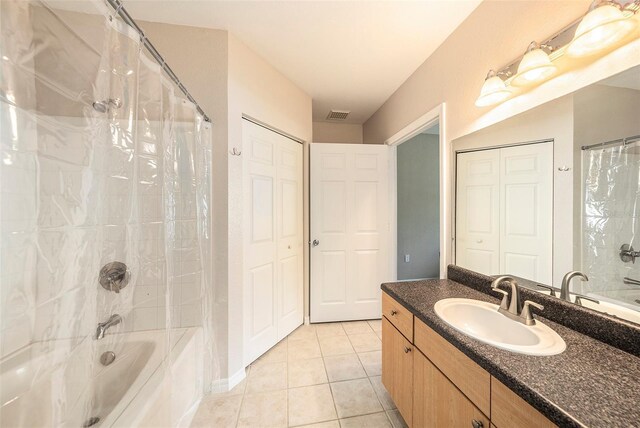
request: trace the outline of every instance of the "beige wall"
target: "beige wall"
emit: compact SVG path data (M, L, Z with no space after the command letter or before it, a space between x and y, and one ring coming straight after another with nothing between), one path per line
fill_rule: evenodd
M318 143L337 143L360 144L363 142L363 126L359 124L348 124L324 122L313 122L313 142Z
M244 114L305 141L305 172L308 165L308 143L312 138L311 98L263 59L231 34L225 31L156 23L141 22L140 25L213 122L213 219L215 308L214 312L217 350L220 357L221 387L230 376L241 381L243 369L243 327L242 174L242 158L229 155L231 148L242 148L242 118ZM305 245L305 293L308 289L308 250ZM308 196L305 176L305 219L308 218ZM308 225L305 220L305 242L308 240ZM308 299L305 295L305 306Z
M364 125L364 143L380 144L414 120L444 102L447 114L446 135L451 139L464 135L473 122L489 110L477 108L474 104L488 70L505 65L522 54L531 40L543 40L587 12L591 0L525 1L496 1L486 0L477 8L383 105Z
M312 98L295 85L283 75L234 36L229 33L229 97L228 120L229 132L228 149L235 147L242 148L242 114L247 115L277 129L304 141L304 166L305 176L303 185L304 191L304 242L308 241L308 183L306 173L308 169L308 143L312 138ZM229 348L229 376L244 369L242 349L243 331L243 240L242 218L243 214L242 159L232 156L229 160L229 228L228 232L229 252L229 316L228 320ZM308 245L304 245L304 289L305 313L307 313L309 256Z

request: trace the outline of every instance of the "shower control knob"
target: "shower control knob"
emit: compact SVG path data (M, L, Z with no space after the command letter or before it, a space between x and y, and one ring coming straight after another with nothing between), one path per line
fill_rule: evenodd
M106 291L114 291L115 293L119 293L121 289L125 288L128 284L130 278L130 274L126 265L121 262L111 262L102 267L99 273L99 283Z

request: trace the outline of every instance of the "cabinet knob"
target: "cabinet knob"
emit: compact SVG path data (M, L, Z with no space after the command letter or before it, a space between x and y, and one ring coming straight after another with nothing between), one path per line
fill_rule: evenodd
M411 352L412 349L408 347L404 347L404 352L407 353Z
M483 426L484 426L482 421L479 421L475 419L473 419L472 422L472 427L475 428L483 428Z
M391 316L393 316L397 315L398 311L396 310L391 310L390 312Z

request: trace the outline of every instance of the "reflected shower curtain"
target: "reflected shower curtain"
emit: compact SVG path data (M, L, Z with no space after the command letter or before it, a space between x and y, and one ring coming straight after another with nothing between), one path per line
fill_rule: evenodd
M611 297L632 307L637 307L638 289L623 282L624 276L640 280L640 263L623 262L620 257L620 247L625 244L633 246L636 250L640 250L640 144L637 142L609 147L583 150L583 224L582 263L583 271L589 276L589 282L583 283L584 291L595 294L604 298Z
M3 0L0 5L1 31L0 124L0 367L18 367L21 376L1 386L0 426L110 425L134 381L149 374L144 370L146 353L133 351L132 343L154 343L161 357L154 361L170 380L174 373L171 349L188 328L202 329L203 361L199 362L198 391L207 390L217 374L213 335L210 235L211 127L144 49L137 33L113 15L113 11L101 2L82 2L82 10L61 9L65 4L34 1ZM124 282L100 281L100 269L116 261L128 267ZM121 375L105 380L105 366L99 361L105 352L114 352ZM183 415L171 407L157 410L159 425L178 425ZM97 325L117 314L123 321L110 328L104 338L96 339ZM186 396L167 387L165 393L181 395L181 400L195 405L200 396Z

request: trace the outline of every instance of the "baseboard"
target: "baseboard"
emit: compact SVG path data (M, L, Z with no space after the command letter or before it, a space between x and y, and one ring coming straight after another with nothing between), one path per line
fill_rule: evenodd
M228 378L220 379L213 382L211 390L212 393L219 393L228 392L245 379L246 375L246 370L243 368Z

